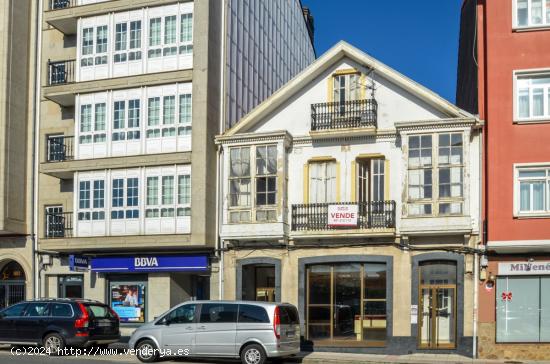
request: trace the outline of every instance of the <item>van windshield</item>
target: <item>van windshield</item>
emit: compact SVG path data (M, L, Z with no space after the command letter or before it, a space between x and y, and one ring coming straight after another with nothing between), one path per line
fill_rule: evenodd
M282 326L283 325L296 325L300 323L299 320L299 316L297 311L295 307L291 306L278 306L280 314L280 318Z

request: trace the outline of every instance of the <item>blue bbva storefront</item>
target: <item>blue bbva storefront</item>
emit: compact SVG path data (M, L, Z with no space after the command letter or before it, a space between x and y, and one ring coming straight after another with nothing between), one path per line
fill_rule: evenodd
M92 257L89 262L91 271L97 273L98 276L106 279L106 301L117 312L123 324L141 324L146 322L175 304L187 300L209 298L209 281L210 267L208 255L145 255L106 256Z

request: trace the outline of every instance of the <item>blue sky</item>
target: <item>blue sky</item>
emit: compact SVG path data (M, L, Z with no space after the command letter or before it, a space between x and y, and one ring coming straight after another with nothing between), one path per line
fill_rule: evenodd
M302 0L303 5L311 9L315 22L315 46L319 56L340 40L345 40L386 64L427 87L452 102L455 102L455 93L460 11L461 0L425 0L421 1L401 0L340 0L336 1L318 0Z

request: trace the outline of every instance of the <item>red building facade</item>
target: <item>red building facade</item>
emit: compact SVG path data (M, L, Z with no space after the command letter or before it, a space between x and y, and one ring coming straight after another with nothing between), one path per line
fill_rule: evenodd
M481 247L485 252L480 264L478 323L478 355L483 358L528 359L550 359L550 0L465 0L462 7L457 94L457 105L477 115L485 122L483 203L484 237Z

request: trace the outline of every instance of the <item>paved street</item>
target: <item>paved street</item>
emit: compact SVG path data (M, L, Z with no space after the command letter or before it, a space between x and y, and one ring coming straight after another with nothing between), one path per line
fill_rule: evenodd
M122 350L119 350L119 355L93 356L66 356L52 357L45 355L17 355L11 350L10 346L0 346L0 363L21 364L67 364L75 362L77 360L85 364L103 364L111 362L125 364L132 364L141 363L133 356L124 354ZM219 363L236 364L241 362L238 360L192 360L184 358L178 358L180 359L166 360L162 361L162 363L176 363L199 364L210 364ZM297 363L302 360L297 359L286 361L284 363Z
M316 352L312 353L302 353L299 357L287 360L281 363L284 364L296 363L305 364L361 364L365 363L388 364L439 364L443 363L456 364L503 364L507 363L528 364L533 364L550 363L549 361L535 361L477 360L454 354L428 354L390 355L357 354L347 353L325 352ZM73 363L77 361L83 364L101 364L110 363L133 364L140 363L135 357L123 354L123 351L119 349L118 355L92 356L75 356L53 357L41 355L14 355L9 346L0 346L0 363L19 364L66 364ZM178 358L179 359L165 360L161 363L211 364L221 363L232 364L240 363L240 360L209 360Z

